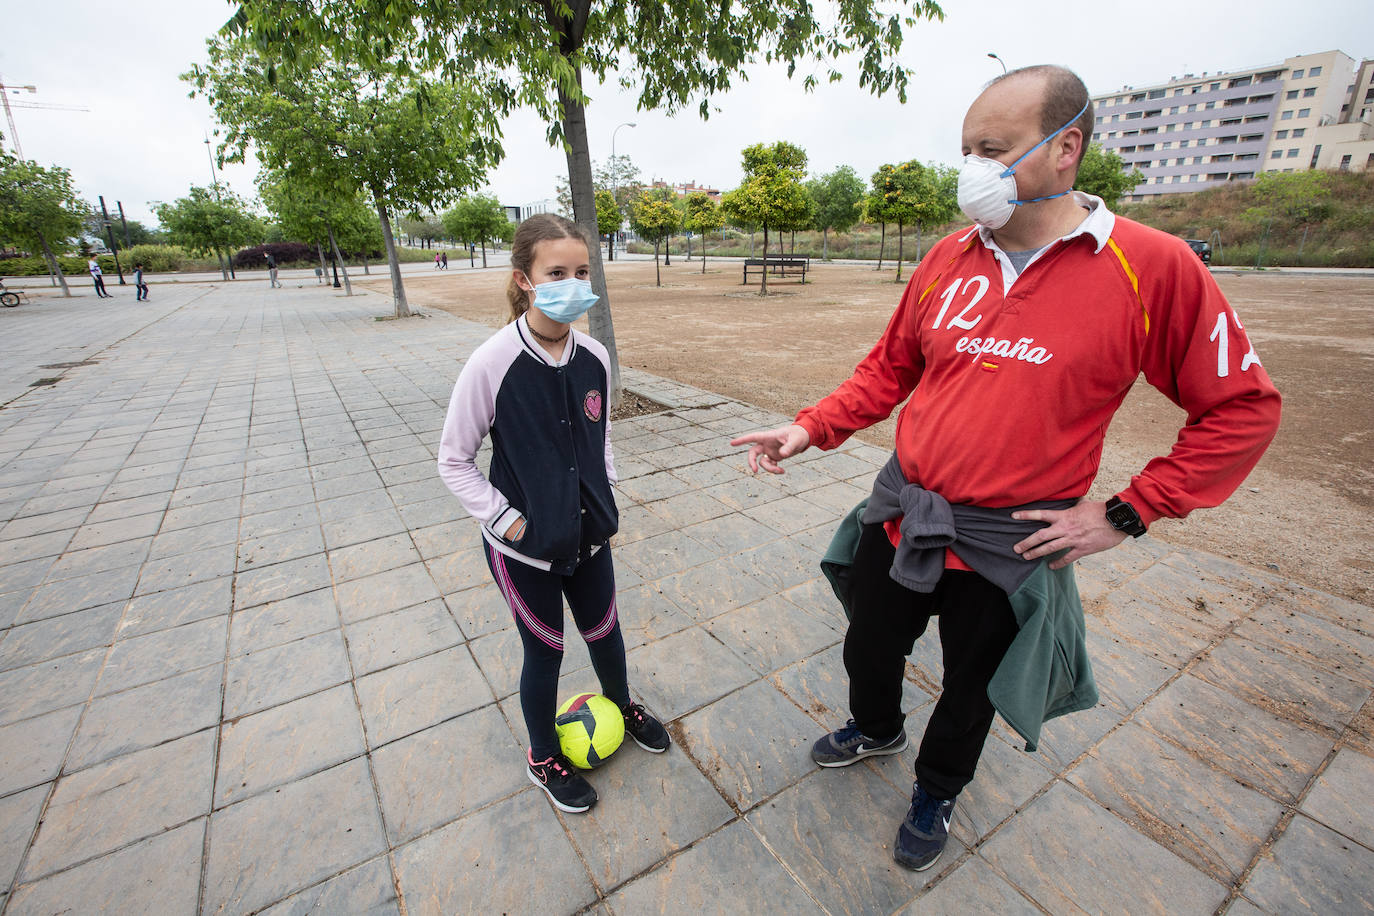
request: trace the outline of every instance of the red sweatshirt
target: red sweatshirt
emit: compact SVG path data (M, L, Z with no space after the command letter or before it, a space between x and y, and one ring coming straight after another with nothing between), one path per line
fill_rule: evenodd
M933 247L913 274L883 335L849 380L796 418L818 448L835 448L854 432L883 420L910 395L899 417L895 445L907 478L953 502L1000 508L1040 500L1082 497L1095 479L1107 427L1139 373L1188 413L1171 453L1153 460L1119 493L1148 524L1160 517L1183 517L1195 508L1217 506L1237 488L1270 443L1279 423L1280 399L1237 318L1205 267L1182 240L1110 213L1099 199L1077 195L1092 211L1077 232L1049 245L1016 276L975 230L949 236Z

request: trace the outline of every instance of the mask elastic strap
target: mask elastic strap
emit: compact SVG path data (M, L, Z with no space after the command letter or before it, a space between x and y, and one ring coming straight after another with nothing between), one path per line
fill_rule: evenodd
M1086 111L1091 100L1089 99L1078 113L1066 123L1044 138L1005 169L999 178L1012 176L1017 165L1036 150L1051 140L1061 132L1074 124ZM1041 200L1049 198L1038 198L1035 200Z

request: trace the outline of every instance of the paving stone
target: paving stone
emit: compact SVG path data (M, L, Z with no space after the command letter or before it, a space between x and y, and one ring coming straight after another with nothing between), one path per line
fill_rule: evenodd
M1246 897L1267 912L1356 913L1374 909L1374 852L1299 814L1270 850L1260 859L1242 889Z
M596 890L553 812L540 791L528 786L525 790L395 850L395 867L406 912L423 916L441 916L466 910L477 900L485 911L511 913L525 911L533 900L557 900L559 908L572 913L596 901ZM540 837L538 868L531 868L528 855L529 837Z
M237 568L241 571L324 553L325 543L322 531L317 525L310 525L288 531L240 541L238 547L238 561Z
M928 891L902 910L901 914L925 914L929 916L951 916L968 913L994 913L1009 916L1034 916L1042 911L993 870L984 860L976 856L969 856L952 872L931 885Z
M1278 822L1284 810L1280 804L1239 784L1234 778L1177 749L1145 729L1129 723L1109 737L1068 777L1099 803L1160 844L1227 885L1239 877Z
M618 620L627 651L652 642L687 628L693 624L692 618L672 605L652 585L642 585L618 591L616 598Z
M219 615L228 614L232 606L232 578L226 575L212 580L134 598L127 605L116 635L122 639L170 628Z
M318 512L313 504L305 504L281 506L261 513L243 515L240 522L240 539L246 541L319 525L320 521Z
M617 551L624 545L670 531L671 527L667 521L653 512L650 508L629 502L627 497L621 497L618 501L621 505L619 512L619 530L612 540L612 545Z
M223 806L359 756L365 751L361 722L351 686L343 685L251 715L227 721L222 728L216 784L216 806Z
M339 584L335 588L336 597L344 622L350 623L437 599L441 596L423 562L410 565Z
M704 544L715 548L722 557L739 552L781 537L782 533L743 514L732 513L683 527L683 533Z
M1327 768L1319 777L1300 807L1303 813L1374 850L1374 825L1369 816L1369 799L1374 796L1374 759L1346 748L1340 750Z
M892 846L900 823L909 808L909 792L898 792L868 767L856 766L835 770L819 770L745 816L767 845L815 899L831 913L892 912L915 896L939 871L938 867L921 873L906 870L892 861ZM944 855L952 863L963 849L957 838L952 837Z
M41 785L31 789L0 797L0 885L8 889L16 874L23 854L33 836L43 804L51 787L47 785ZM0 907L5 902L0 898Z
M492 702L495 698L468 651L455 647L357 679L356 686L369 746L374 748Z
M399 902L388 861L382 858L365 863L323 883L294 895L261 912L261 916L309 916L313 914L348 913L357 916L386 916L399 913Z
M0 671L26 666L42 661L111 644L123 609L122 603L92 608L12 627L0 644Z
M206 821L198 819L82 865L16 889L7 911L13 914L88 913L190 913L197 909L202 854Z
M808 656L842 640L843 635L823 621L780 597L772 597L716 617L704 625L710 633L761 674L770 673L799 657Z
M462 643L463 637L442 601L435 600L403 610L368 618L344 627L356 675L361 675Z
M104 571L76 577L53 580L50 572L49 581L36 590L18 617L20 623L46 619L104 605L121 604L133 595L140 567L133 565L116 570Z
M5 725L85 701L89 696L105 656L104 649L95 649L0 672L0 725Z
M484 549L480 547L466 548L438 558L429 560L426 564L435 583L445 595L491 581L491 573L484 554Z
M736 810L745 811L816 769L808 750L818 735L814 722L791 700L767 681L757 681L683 718L679 726L683 742L696 763L707 773L714 787L725 796Z
M235 608L240 609L309 592L330 585L329 569L324 554L318 554L241 572L236 576L235 593Z
M359 758L215 812L211 821L209 849L205 869L203 912L220 913L251 912L379 855L386 847L366 762ZM292 837L291 843L281 843L282 837Z
M168 508L163 521L162 532L195 527L214 522L238 517L240 509L240 497L235 496L210 501L186 505L179 508Z
M153 540L149 553L149 560L160 560L216 547L233 546L238 538L239 518L230 518L188 528L176 529L160 534Z
M766 527L781 535L811 528L821 525L832 525L853 507L853 503L841 510L809 500L810 490L804 496L789 496L744 510L745 514Z
M630 683L661 718L671 720L715 700L758 677L745 662L698 627L694 626L626 654Z
M236 545L231 542L224 545L186 553L145 563L140 576L136 594L141 595L178 588L198 582L229 576L234 573L236 561Z
M1064 769L1101 741L1110 731L1118 726L1129 714L1107 698L1090 709L1059 717L1044 723L1038 750L1051 768ZM1012 739L1020 746L1024 746L1024 741L1017 736ZM1008 729L1009 736L1015 734Z
M421 558L406 533L335 550L329 552L329 562L336 583L358 578L418 562Z
M109 852L209 813L210 777L213 772L214 733L206 731L117 758L60 779L22 872L21 882L28 883L60 869Z
M1078 907L1089 911L1108 911L1119 907L1121 900L1132 900L1132 908L1162 912L1174 910L1179 900L1187 900L1194 911L1214 910L1226 897L1228 889L1131 829L1126 824L1063 783L1058 783L982 846L980 854L1017 886L1052 913ZM1091 858L1074 850L1093 849Z
M374 750L372 759L391 843L397 845L511 794L528 784L522 745L516 741L498 707L493 703ZM525 797L526 804L545 804L542 794L535 798ZM464 779L464 774L482 772L481 780Z
M735 608L747 605L777 593L774 587L751 574L750 569L731 557L712 560L694 568L659 579L656 586L666 598L699 621L706 621Z
M22 789L28 788L53 779L59 771L65 753L81 712L81 707L73 706L0 727L0 796Z
M481 587L471 588L444 596L444 601L466 639L472 639L513 625L511 610L494 582Z
M341 632L337 629L230 659L224 701L224 716L230 718L245 715L343 683L350 677L347 655Z
M1157 659L1139 652L1100 630L1092 619L1088 621L1086 643L1095 681L1100 694L1111 697L1124 709L1133 709L1162 687L1169 679L1177 674L1177 669Z
M215 617L142 636L119 640L114 644L97 685L97 695L105 695L222 661L225 655L228 624L228 615Z
M67 549L80 550L92 547L109 545L128 540L137 540L156 534L162 519L161 512L142 515L83 526L76 533Z
M332 590L327 588L235 612L231 619L229 654L233 656L248 654L336 628L340 625Z
M0 542L0 566L14 564L41 557L56 557L61 555L74 536L74 530L61 530L44 534L36 534Z
M461 520L431 525L410 531L410 535L419 550L422 557L427 560L447 555L461 548L479 545L481 542L476 523L469 520Z
M91 510L85 524L97 524L115 519L125 518L148 513L160 513L165 510L170 500L170 486L168 491L160 491L137 496L118 498L111 496L102 500Z
M812 580L818 573L820 555L805 547L793 538L783 538L738 554L732 559L740 568L749 570L751 574L773 588L777 593Z
M702 564L716 557L719 552L716 548L701 543L678 531L669 531L662 534L631 543L616 549L616 562L633 570L648 580L657 579Z
M742 912L806 913L819 911L815 904L745 824L737 822L726 827L670 860L668 864L632 881L607 899L612 912L713 912L727 909Z
M223 664L216 664L93 700L86 712L68 755L66 771L70 773L118 755L168 741L215 725L220 719L223 678Z

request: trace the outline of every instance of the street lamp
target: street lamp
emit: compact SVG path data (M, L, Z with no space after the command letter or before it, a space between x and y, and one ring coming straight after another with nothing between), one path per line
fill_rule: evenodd
M619 125L613 130L612 137L612 153L610 167L611 175L613 183L612 193L615 200L617 208L619 208L615 155L615 141L618 130L626 126L633 128L638 125L634 122L626 122ZM612 235L611 249L613 254L615 244L615 236L618 232Z
M1005 63L995 52L988 52L987 57L997 60L1002 67L1004 76L1007 72L1007 68Z

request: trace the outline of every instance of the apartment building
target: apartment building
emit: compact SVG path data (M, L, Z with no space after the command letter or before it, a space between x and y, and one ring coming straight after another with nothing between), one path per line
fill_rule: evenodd
M1281 63L1235 71L1184 75L1157 86L1131 87L1093 97L1095 112L1094 140L1141 172L1144 180L1131 192L1131 200L1200 190L1230 181L1252 179L1266 171L1288 171L1324 168L1355 170L1374 168L1374 61L1357 62L1339 50L1292 57Z

